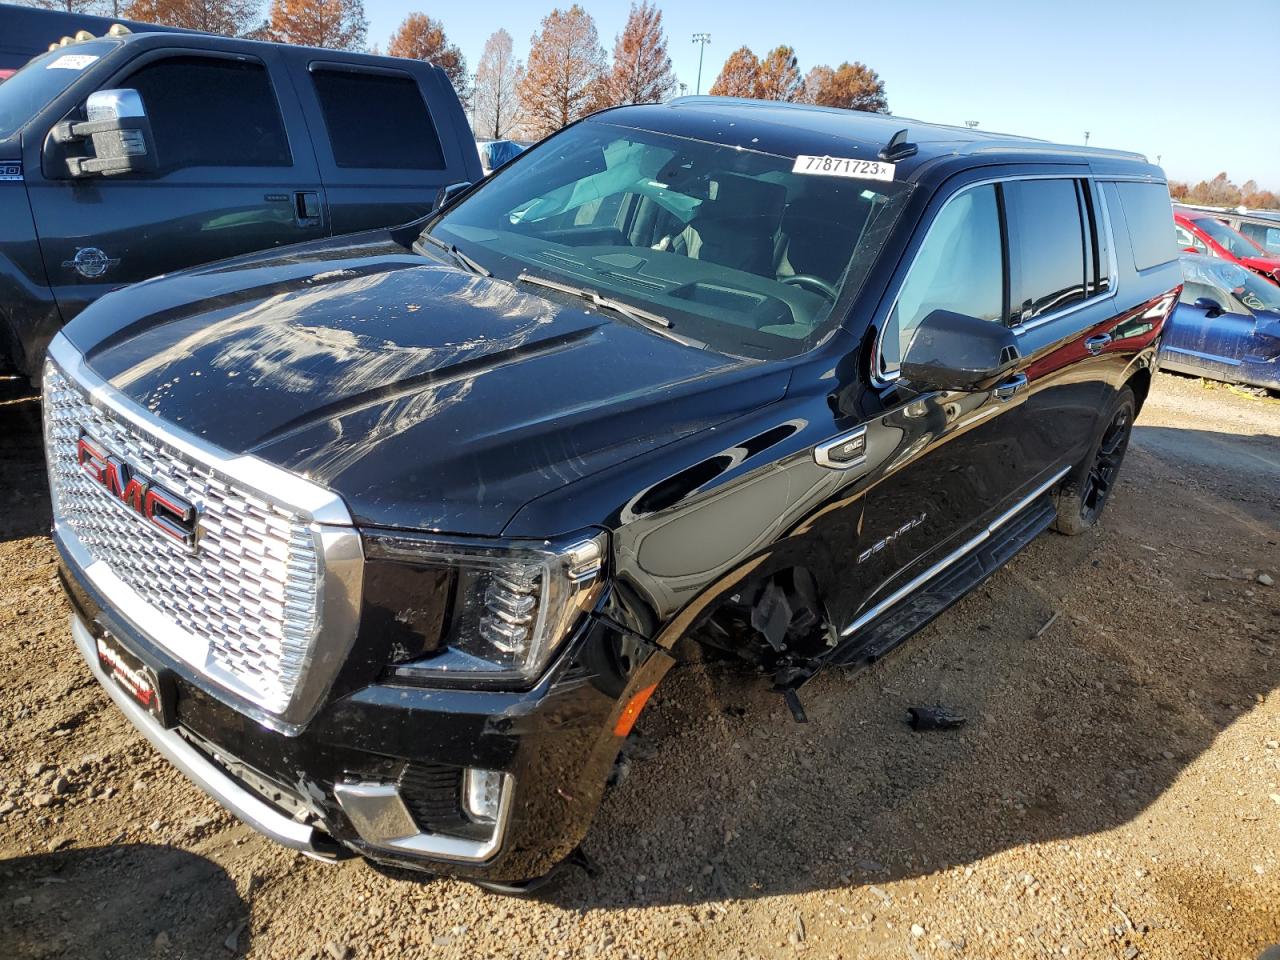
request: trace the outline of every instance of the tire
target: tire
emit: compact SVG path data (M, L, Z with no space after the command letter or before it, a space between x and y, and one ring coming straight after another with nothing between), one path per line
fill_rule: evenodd
M1052 527L1058 532L1070 536L1082 534L1095 526L1115 485L1130 439L1136 412L1136 400L1132 389L1126 386L1118 392L1101 421L1103 426L1087 457L1064 479L1057 496L1057 516Z

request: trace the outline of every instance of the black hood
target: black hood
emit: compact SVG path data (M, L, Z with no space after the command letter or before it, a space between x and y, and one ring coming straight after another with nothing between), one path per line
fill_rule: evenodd
M233 260L154 280L105 296L65 329L96 374L158 417L235 454L252 454L328 487L344 497L358 523L496 536L521 506L547 492L778 398L785 388L785 373L688 346L601 313L549 301L521 286L477 276L411 253L379 232Z

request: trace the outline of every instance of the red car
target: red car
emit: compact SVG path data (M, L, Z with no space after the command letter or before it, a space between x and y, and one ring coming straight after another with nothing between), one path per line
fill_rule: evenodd
M1210 255L1236 263L1262 275L1273 282L1280 285L1280 257L1271 255L1259 245L1208 213L1192 210L1174 209L1175 233L1179 247L1188 252Z

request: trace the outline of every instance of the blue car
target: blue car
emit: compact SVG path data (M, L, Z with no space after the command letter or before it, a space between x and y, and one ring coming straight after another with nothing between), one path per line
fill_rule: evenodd
M1184 255L1181 260L1185 284L1179 302L1166 326L1159 356L1160 368L1227 382L1238 383L1280 391L1280 288L1237 264L1201 255Z

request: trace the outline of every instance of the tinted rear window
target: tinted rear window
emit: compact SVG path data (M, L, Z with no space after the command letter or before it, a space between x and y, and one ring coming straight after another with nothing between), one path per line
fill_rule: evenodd
M1006 197L1015 226L1017 242L1011 253L1018 285L1014 313L1015 322L1027 322L1037 317L1063 308L1084 298L1086 285L1085 245L1080 197L1076 181L1071 179L1015 180L1005 184Z
M1135 269L1143 270L1172 261L1178 256L1178 250L1175 244L1172 214L1167 186L1161 183L1118 182L1115 186L1121 201L1130 236Z
M347 168L415 169L430 170L443 169L445 165L439 137L417 84L413 77L325 70L314 70L313 78L337 166Z

